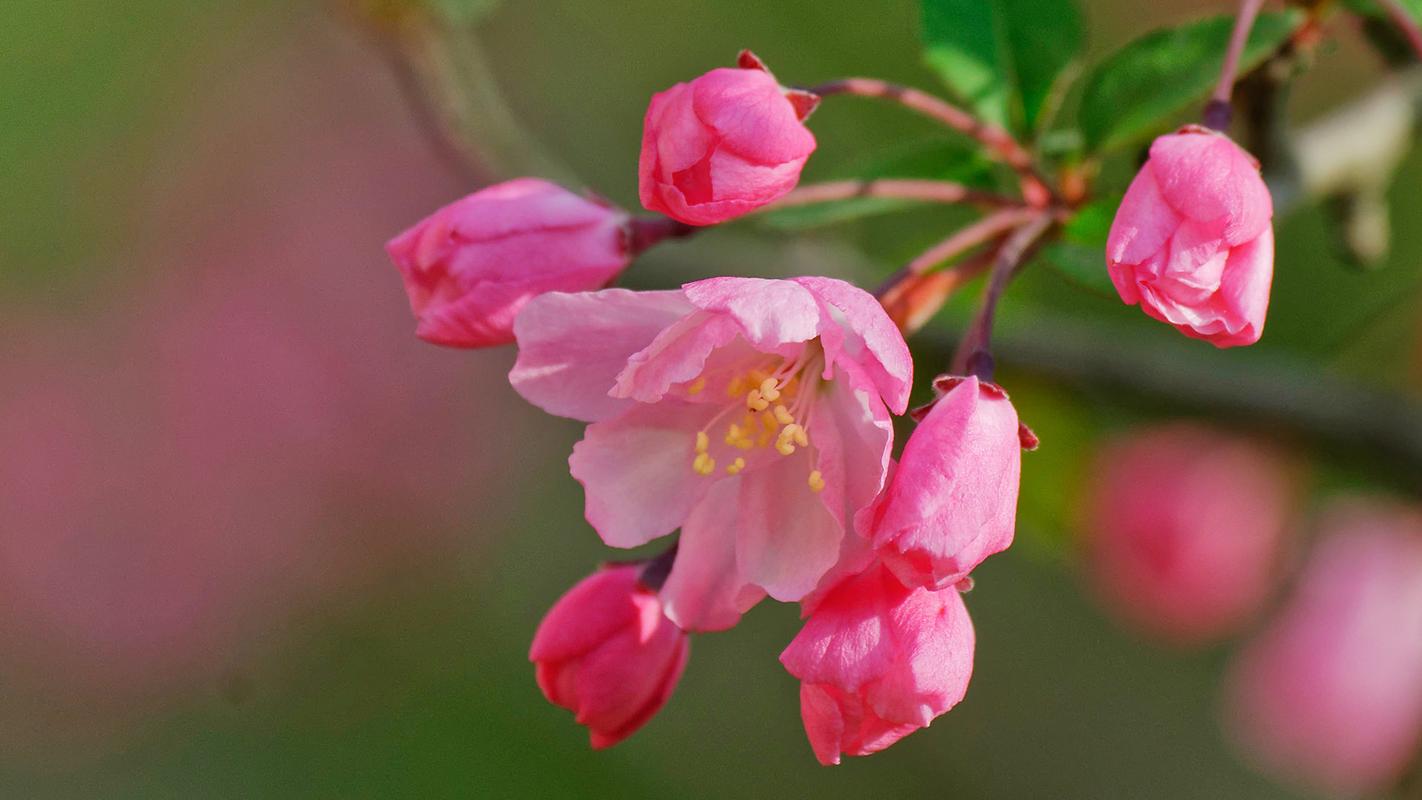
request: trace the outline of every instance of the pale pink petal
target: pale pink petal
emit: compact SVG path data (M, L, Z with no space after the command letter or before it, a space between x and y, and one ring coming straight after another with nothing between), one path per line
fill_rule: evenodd
M821 322L820 308L814 295L799 285L788 281L753 278L718 277L687 284L682 287L687 300L701 310L725 313L738 323L746 339L757 348L768 352L783 345L808 341L818 335Z
M675 562L660 595L667 614L682 630L700 632L725 630L735 626L743 613L765 596L764 591L743 582L737 568L735 551L736 537L734 533L739 522L738 496L740 489L740 478L731 478L717 482L693 511L683 526Z
M836 363L843 357L855 362L870 376L884 401L895 414L904 414L912 384L913 365L911 356L902 334L875 298L867 292L844 281L821 277L800 277L792 280L808 289L822 302L842 314L845 336L838 344L839 352L830 352L827 344L827 357Z
M887 409L862 376L857 382L851 371L844 371L838 380L832 382L816 404L808 431L818 455L816 465L826 483L819 499L846 530L868 535L867 519L861 520L860 516L874 501L884 487L893 441L893 427Z
M740 497L741 519L736 545L737 568L743 581L762 587L770 596L785 602L797 601L814 589L821 578L835 563L844 531L808 484L808 477L814 466L812 448L801 448L791 455L778 458L776 462L763 468L751 470L743 475Z
M718 411L714 407L669 400L653 405L638 404L619 417L589 425L584 437L575 447L569 462L573 477L583 485L586 497L585 517L608 545L615 547L635 547L671 532L679 527L716 477L698 475L693 469L696 435Z
M629 357L647 346L662 330L694 310L677 291L634 292L617 288L589 293L544 295L526 305L513 324L519 347L518 359L510 375L510 383L526 400L553 414L586 421L605 420L631 407L629 401L608 396Z
M611 396L649 403L659 401L676 384L692 381L702 374L712 352L731 343L739 336L739 329L734 320L722 315L705 312L694 312L667 327L645 348L631 355L617 378Z

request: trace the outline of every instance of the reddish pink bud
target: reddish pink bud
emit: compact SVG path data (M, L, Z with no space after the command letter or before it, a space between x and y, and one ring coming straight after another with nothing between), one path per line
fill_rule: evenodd
M1296 490L1289 465L1277 454L1250 441L1193 425L1170 425L1107 446L1097 460L1084 524L1090 577L1110 609L1134 626L1182 645L1196 644L1232 633L1248 621L1266 599L1275 579Z
M1261 765L1284 777L1302 781L1341 796L1371 795L1396 784L1422 745L1422 513L1357 501L1335 508L1324 516L1323 535L1301 576L1295 594L1270 628L1241 653L1230 682L1232 723Z
M529 654L536 667L536 680L548 701L574 712L576 722L589 728L591 745L598 750L613 745L635 732L662 707L671 694L685 666L689 648L687 636L664 616L657 595L639 582L640 566L626 565L602 569L577 584L555 604L539 626Z
M984 558L1008 548L1013 540L1024 434L1009 398L997 385L970 378L940 378L934 385L944 393L932 406L908 440L896 471L875 513L872 537L881 559L907 586L947 587L965 578Z
M1194 126L1155 140L1149 158L1128 189L1111 228L1106 249L1109 274L1124 303L1139 304L1148 315L1177 327L1184 334L1225 347L1253 344L1260 338L1265 322L1273 271L1272 199L1253 158L1224 135Z
M759 61L747 53L742 56L740 68L718 68L687 83L678 84L652 98L645 120L639 167L640 197L645 207L691 225L710 225L732 219L780 198L796 185L805 162L817 145L814 137L801 121L814 108L814 96L784 89Z
M535 296L552 291L572 292L601 289L629 263L625 213L540 179L520 178L483 189L443 208L390 241L385 249L401 271L412 310L418 319L417 336L432 343L460 347L482 347L513 342L512 322L523 305Z
M963 698L971 675L975 641L973 626L958 591L951 588L937 591L903 586L888 570L877 564L837 586L821 601L779 660L801 683L802 720L817 758L823 765L838 764L841 754L860 756L882 750L951 709Z

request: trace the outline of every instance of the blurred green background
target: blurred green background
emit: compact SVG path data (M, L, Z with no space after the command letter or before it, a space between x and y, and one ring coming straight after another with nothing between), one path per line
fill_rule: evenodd
M284 2L10 0L0 16L0 445L0 693L0 795L7 797L860 797L864 796L1254 798L1294 796L1241 764L1218 729L1217 680L1231 648L1175 653L1125 633L1098 611L1072 569L1074 500L1098 438L1132 424L1181 412L1168 403L1056 383L1002 363L1004 381L1044 447L1025 459L1020 544L983 565L968 601L979 637L976 675L963 705L889 751L827 770L816 765L800 727L796 685L775 659L797 628L796 608L765 603L729 634L696 637L689 669L668 708L624 745L595 754L567 713L542 701L525 656L534 627L553 599L610 553L586 524L564 458L580 430L521 404L503 380L513 353L439 351L415 341L398 278L380 251L384 239L468 189L422 139L372 33L335 5ZM754 49L790 84L860 73L933 87L918 59L916 2L545 0L500 4L480 24L487 62L515 116L587 186L633 207L641 117L649 94ZM1394 252L1380 268L1363 272L1334 257L1324 212L1310 207L1281 221L1274 299L1265 341L1250 353L1214 352L1044 269L1029 270L1004 304L1004 336L1070 320L1220 368L1280 363L1416 394L1422 234L1406 222L1422 215L1422 159L1413 154L1393 185ZM829 272L872 284L962 220L956 210L930 209L793 235L743 223L651 254L629 279L646 287L708 274ZM850 98L824 106L813 120L820 146L806 179L834 177L938 135L926 122ZM1345 24L1300 86L1291 113L1305 120L1342 101L1381 72ZM1086 0L1094 55L1152 26L1230 4ZM1319 487L1378 486L1416 491L1364 451L1319 451L1288 437L1312 462ZM945 315L949 328L972 306L969 291Z

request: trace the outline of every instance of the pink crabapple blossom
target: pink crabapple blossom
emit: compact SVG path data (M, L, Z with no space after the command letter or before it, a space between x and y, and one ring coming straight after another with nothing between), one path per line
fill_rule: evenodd
M738 68L720 68L654 95L647 110L639 165L639 193L644 207L691 225L710 225L733 219L782 197L796 186L802 169L817 143L803 122L818 101L813 95L783 88L759 60L747 52L742 54Z
M621 565L604 568L578 583L555 604L542 621L534 637L529 657L535 664L537 683L550 702L574 712L577 723L588 727L592 746L597 749L613 746L633 733L660 710L672 693L688 660L688 637L665 617L656 593L639 582L640 566Z
M1267 598L1277 576L1296 493L1290 466L1281 455L1248 439L1191 424L1173 424L1139 433L1106 446L1097 459L1083 521L1087 569L1093 586L1113 611L1134 626L1181 645L1200 644L1234 632L1247 623Z
M941 395L924 413L922 420L909 438L894 475L874 513L872 537L880 559L908 586L947 587L965 578L984 558L1006 549L1013 541L1022 449L1031 432L1024 433L1012 404L1000 386L974 378L943 377L934 382Z
M964 697L972 671L975 635L967 610L956 587L938 590L905 587L887 568L877 564L837 585L823 598L780 658L787 670L801 681L802 720L816 757L824 765L838 764L842 754L861 756L882 750L951 709Z
M905 410L913 367L903 337L871 295L842 281L817 277L776 280L723 277L688 284L675 291L634 292L617 289L577 294L552 293L531 301L515 322L520 356L509 377L516 391L543 410L591 423L570 458L571 473L586 489L586 517L610 547L633 548L682 528L678 554L662 592L668 615L685 630L727 629L766 594L782 601L799 601L813 590L863 534L863 514L883 488L893 440L889 414Z
M1253 158L1224 134L1193 126L1154 140L1148 160L1133 180L1118 209L1107 242L1107 270L1122 300L1191 336L1224 347L1254 344L1262 335L1270 295L1274 253L1271 197Z
M513 342L513 319L528 300L544 292L593 290L609 284L630 262L627 213L540 179L520 178L485 188L450 204L391 240L385 248L402 274L411 308L418 320L417 336L432 343L460 347L485 347Z
M1231 675L1228 712L1235 732L1263 766L1339 796L1372 795L1397 783L1422 743L1422 512L1357 498L1326 510L1321 525L1321 538L1297 582L1296 590L1275 621L1241 652Z

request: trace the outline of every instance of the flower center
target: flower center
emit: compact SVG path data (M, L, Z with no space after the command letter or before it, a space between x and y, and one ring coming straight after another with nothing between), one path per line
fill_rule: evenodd
M725 425L720 441L729 451L725 473L737 475L747 467L746 457L755 451L773 449L781 456L788 456L809 445L808 426L813 409L813 399L823 371L823 350L813 341L793 359L778 358L756 365L728 379L725 391L727 398L737 398L695 435L693 471L706 477L717 471L717 459L712 453L712 432ZM812 491L820 492L826 484L818 469L809 472L807 483ZM707 378L703 375L687 386L686 392L695 396L707 388Z

